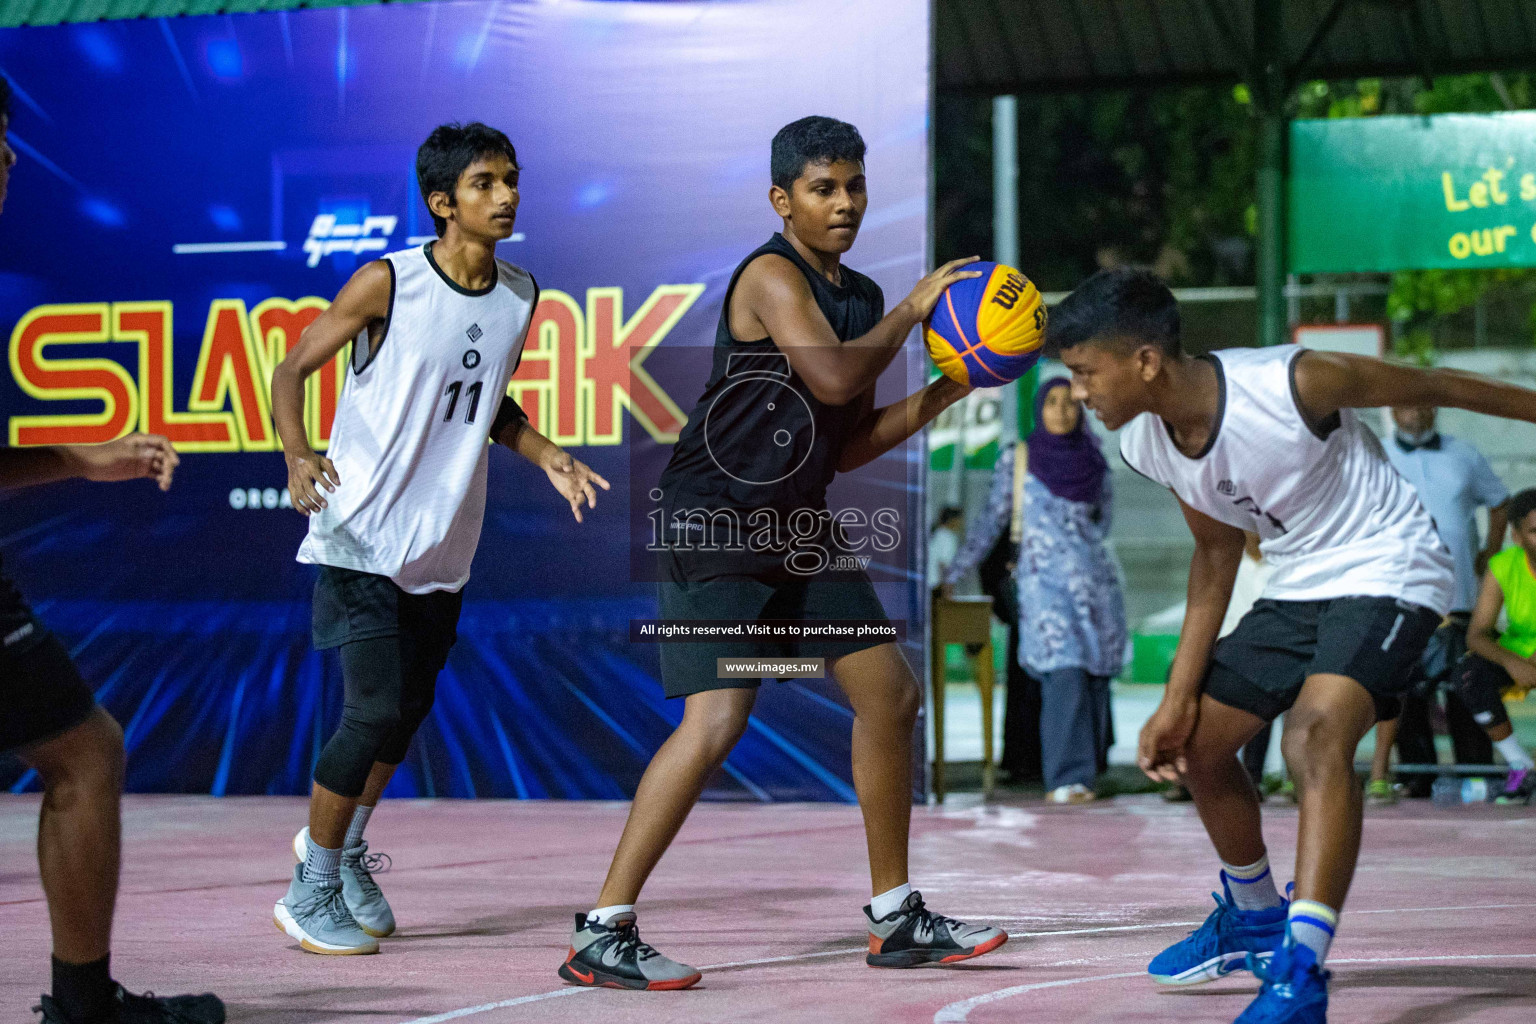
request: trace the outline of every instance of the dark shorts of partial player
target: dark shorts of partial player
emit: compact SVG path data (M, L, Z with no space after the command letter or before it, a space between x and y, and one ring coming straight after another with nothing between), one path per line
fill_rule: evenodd
M886 613L866 573L844 572L831 576L765 581L753 578L718 578L700 582L684 581L677 572L658 584L660 618L744 622L770 620L859 621L886 623ZM824 658L829 666L836 658L891 641L873 638L847 641L813 638L796 642L760 641L660 642L663 689L667 697L681 697L710 690L755 687L760 681L744 678L718 678L718 658Z
M8 632L6 639L16 638L0 652L0 753L23 750L62 735L86 720L96 706L92 689L81 676L64 645L35 618Z
M1503 667L1478 655L1469 653L1458 662L1452 677L1457 695L1468 710L1477 724L1486 730L1511 723L1503 701L1503 693L1514 686L1513 680Z
M357 641L396 636L402 637L416 650L441 653L443 662L456 640L456 629L462 607L462 592L435 591L424 594L407 593L387 577L351 569L322 565L314 588L312 632L316 650L338 647Z
M1400 712L1402 697L1416 685L1422 651L1442 619L1431 609L1390 598L1361 596L1317 601L1259 600L1232 633L1217 642L1203 692L1215 700L1271 722L1294 704L1307 677L1319 674L1343 675L1361 684L1374 698L1378 720L1394 719Z

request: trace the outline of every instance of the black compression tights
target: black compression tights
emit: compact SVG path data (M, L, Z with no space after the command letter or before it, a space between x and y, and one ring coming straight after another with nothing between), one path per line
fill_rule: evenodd
M396 636L350 642L341 647L345 701L340 725L324 747L315 768L314 781L340 796L354 798L361 796L374 762L396 765L404 760L410 741L433 705L436 678L446 658L433 658Z

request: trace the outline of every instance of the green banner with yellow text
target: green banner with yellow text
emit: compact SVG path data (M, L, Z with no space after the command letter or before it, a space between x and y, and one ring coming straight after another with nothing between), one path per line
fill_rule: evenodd
M1396 116L1294 121L1291 127L1289 202L1289 270L1298 273L1378 271L1431 268L1536 266L1536 112L1521 111L1481 115Z

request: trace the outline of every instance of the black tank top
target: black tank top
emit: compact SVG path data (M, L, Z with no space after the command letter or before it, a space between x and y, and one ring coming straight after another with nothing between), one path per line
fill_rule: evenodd
M733 512L743 521L758 509L773 509L782 521L799 510L826 511L826 491L863 406L858 399L838 407L819 401L770 337L744 342L733 337L729 324L730 300L743 269L760 257L772 253L790 260L807 279L818 307L841 342L867 334L883 316L883 292L873 280L844 266L841 285L833 284L811 267L779 232L770 240L745 258L731 277L719 318L710 379L680 435L660 481L667 522L674 524L680 511Z
M21 654L43 638L43 630L35 619L32 610L12 580L4 573L3 562L0 562L0 652L7 654Z

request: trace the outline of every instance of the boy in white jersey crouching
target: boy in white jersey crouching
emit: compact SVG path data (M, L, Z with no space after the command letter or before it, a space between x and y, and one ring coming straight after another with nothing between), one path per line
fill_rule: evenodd
M307 951L328 954L372 953L396 925L388 904L371 875L363 828L433 702L435 681L455 640L461 595L479 539L486 496L488 437L543 468L578 520L607 482L534 430L507 392L537 303L538 287L530 273L495 257L495 245L512 234L519 201L519 169L514 147L502 132L474 123L439 126L417 152L417 178L439 238L420 248L396 252L360 268L277 368L272 381L274 419L284 446L294 507L311 518L298 560L321 566L314 597L314 646L340 648L345 692L343 719L316 762L308 827L293 840L298 863L288 893L274 908L275 923ZM304 380L354 340L349 377L340 399L327 458L312 450L304 430Z
M1454 598L1452 561L1414 492L1390 465L1377 439L1356 419L1353 408L1399 405L1447 406L1536 423L1536 393L1472 375L1399 366L1368 358L1309 351L1288 345L1265 349L1231 349L1192 359L1180 350L1178 305L1165 285L1145 271L1115 270L1094 275L1051 312L1046 348L1073 371L1073 392L1111 429L1123 428L1120 451L1128 466L1174 491L1195 540L1185 618L1164 698L1140 735L1139 766L1153 779L1185 780L1222 864L1223 897L1202 927L1152 960L1148 972L1161 984L1194 985L1248 966L1264 980L1258 996L1237 1020L1242 1024L1319 1024L1326 1019L1327 975L1322 968L1355 867L1361 835L1362 795L1352 764L1357 743L1375 723L1395 715L1422 649ZM1294 901L1279 895L1266 857L1257 793L1236 752L1281 713L1286 715L1282 746L1300 806ZM1244 529L1256 532L1274 572L1261 598L1229 636L1216 640L1244 548Z

